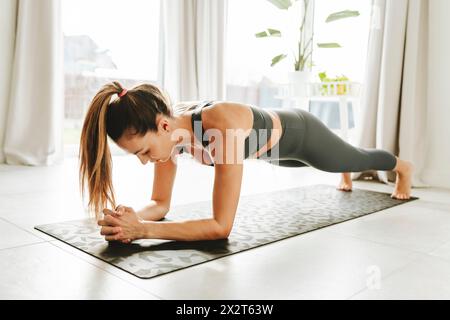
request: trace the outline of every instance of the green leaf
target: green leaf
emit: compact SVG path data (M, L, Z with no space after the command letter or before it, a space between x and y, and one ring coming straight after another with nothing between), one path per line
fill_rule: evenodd
M321 81L323 82L325 78L326 80L327 76L325 70L324 72L322 72L318 73L318 75Z
M270 28L266 30L268 31L263 31L255 34L256 37L259 38L272 36L270 37L281 37L281 33L280 31L275 29L270 29Z
M281 61L283 59L287 57L287 55L285 54L281 54L277 56L272 59L272 63L271 66L273 66L277 63Z
M341 48L341 45L337 43L317 43L317 46L320 48Z
M270 29L270 28L268 29L270 36L274 36L281 37L281 33L280 31L275 29Z
M278 8L283 10L287 10L292 4L291 0L266 0L268 1Z
M346 10L344 11L336 12L329 15L326 20L327 23L334 21L351 17L356 17L360 15L361 14L357 11Z

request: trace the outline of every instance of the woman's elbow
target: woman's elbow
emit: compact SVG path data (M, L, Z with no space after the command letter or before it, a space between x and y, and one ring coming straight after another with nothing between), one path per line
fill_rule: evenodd
M226 227L222 227L217 228L214 236L214 240L226 239L229 238L230 233L232 228Z

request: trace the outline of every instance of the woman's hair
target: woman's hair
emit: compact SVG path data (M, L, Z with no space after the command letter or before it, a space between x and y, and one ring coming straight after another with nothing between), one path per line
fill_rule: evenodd
M126 94L120 97L118 95L124 89L119 82L114 81L103 86L96 94L90 104L85 117L80 140L79 155L80 166L79 174L81 194L84 199L85 188L87 184L89 195L88 212L94 211L97 221L101 211L110 203L114 209L116 205L112 180L112 160L107 141L107 135L115 142L125 133L133 135L137 134L143 136L150 130L156 132L157 128L155 121L157 114L162 114L169 117L174 117L169 96L157 87L151 84L141 84L129 89Z

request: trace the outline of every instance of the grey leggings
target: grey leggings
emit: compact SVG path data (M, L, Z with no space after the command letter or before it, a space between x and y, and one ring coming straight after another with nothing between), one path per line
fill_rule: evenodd
M302 109L294 108L289 109L272 109L280 118L283 130L282 136L277 144L271 150L257 158L267 161L272 164L287 167L297 167L310 166L324 171L333 172L361 172L367 170L376 170L391 171L396 165L396 158L392 153L379 149L358 148L353 146L342 139L328 128L322 121L309 112Z

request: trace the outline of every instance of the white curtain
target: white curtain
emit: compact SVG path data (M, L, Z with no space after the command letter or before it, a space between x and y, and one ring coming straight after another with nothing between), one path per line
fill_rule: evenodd
M48 165L61 162L63 146L62 134L64 103L63 38L61 26L61 19L60 0L0 0L0 21L1 25L0 42L1 49L0 54L0 124L0 162L9 164L24 165Z
M449 139L450 135L449 125L450 113L450 81L447 79L450 72L450 21L448 14L450 11L450 1L446 0L432 0L429 4L428 73L428 100L427 127L428 131L426 156L427 158L423 178L425 182L431 185L446 188L450 188L450 143Z
M416 169L412 178L412 183L414 187L426 186L421 176L423 172L426 152L427 61L428 0L374 0L372 8L372 17L369 41L365 81L360 110L358 140L356 144L360 147L383 149L393 153L402 159L413 162ZM395 182L395 172L378 171L372 173L383 183ZM352 179L357 179L362 173L352 173Z
M160 54L161 68L159 72L159 83L170 95L172 102L209 99L221 100L225 99L225 53L227 13L227 0L163 0L161 4L161 21Z

